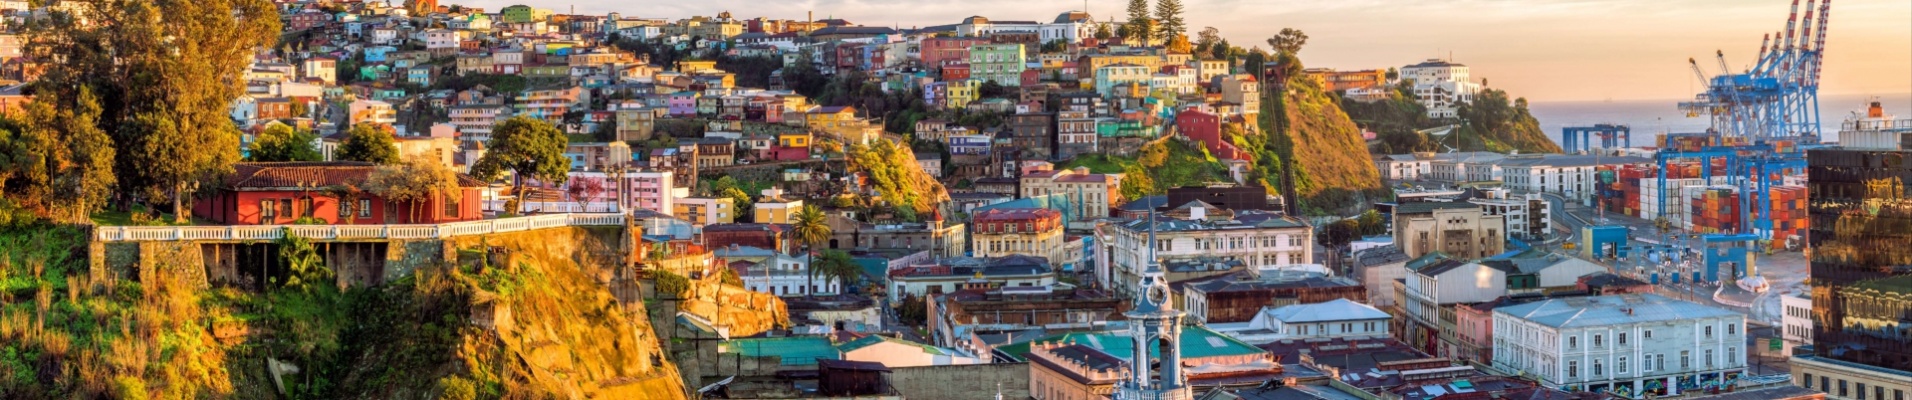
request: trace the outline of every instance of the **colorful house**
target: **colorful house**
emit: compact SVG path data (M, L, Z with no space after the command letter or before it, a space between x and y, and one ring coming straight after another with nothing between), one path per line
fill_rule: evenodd
M346 185L362 186L378 167L370 163L356 162L279 162L275 163L237 163L234 174L224 180L215 193L194 203L194 214L218 223L233 225L258 225L289 224L302 218L315 219L327 224L426 224L478 220L482 218L479 192L486 184L467 175L457 174L458 192L434 194L430 199L415 201L390 201L368 192L350 199L342 199L328 192L325 188Z

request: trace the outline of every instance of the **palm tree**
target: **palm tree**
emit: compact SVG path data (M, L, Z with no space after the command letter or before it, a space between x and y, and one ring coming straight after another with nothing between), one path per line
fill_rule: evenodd
M812 252L831 237L832 232L827 222L825 214L813 204L805 207L794 216L793 232L794 238L805 245L806 264L810 264L814 259ZM807 281L811 288L815 288L814 279L816 269L807 267ZM816 291L811 289L810 293Z

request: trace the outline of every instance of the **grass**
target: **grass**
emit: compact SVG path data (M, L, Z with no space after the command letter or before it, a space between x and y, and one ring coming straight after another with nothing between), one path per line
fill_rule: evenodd
M214 225L213 221L198 217L191 217L189 223L172 223L173 215L169 213L163 213L156 219L147 219L148 210L142 205L134 205L127 211L106 210L94 213L90 217L94 224L101 226L164 226L187 225Z

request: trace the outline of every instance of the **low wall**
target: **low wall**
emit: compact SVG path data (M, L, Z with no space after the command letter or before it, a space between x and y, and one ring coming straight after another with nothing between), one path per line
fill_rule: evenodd
M1030 371L1027 363L985 364L891 368L890 380L893 388L905 398L940 399L969 399L992 398L999 392L1003 399L1029 399L1029 385Z

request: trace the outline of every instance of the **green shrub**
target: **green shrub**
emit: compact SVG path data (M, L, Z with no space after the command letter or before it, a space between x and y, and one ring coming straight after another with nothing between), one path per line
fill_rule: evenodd
M440 392L439 398L445 400L472 400L477 398L477 392L475 384L470 380L455 376L443 377L438 381L438 385Z

